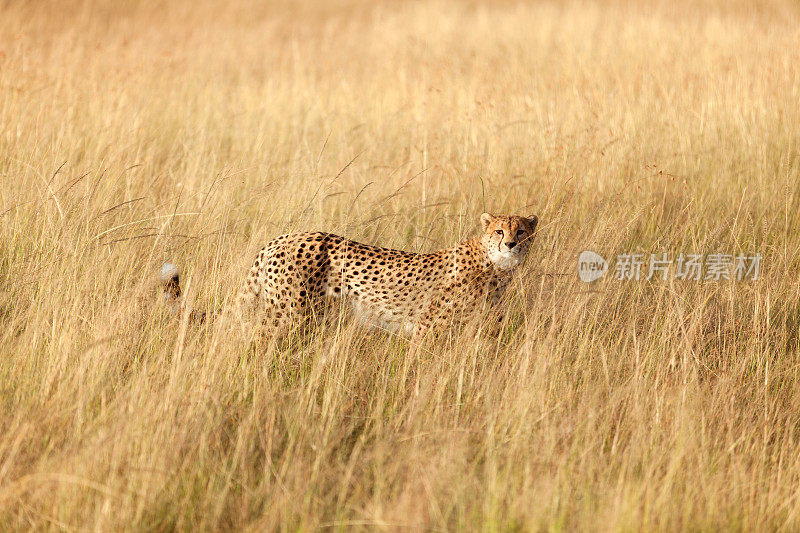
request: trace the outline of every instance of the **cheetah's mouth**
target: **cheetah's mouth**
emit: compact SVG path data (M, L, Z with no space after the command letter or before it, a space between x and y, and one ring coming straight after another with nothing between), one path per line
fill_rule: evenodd
M508 250L491 250L488 255L490 260L495 267L503 270L507 270L518 265L522 258L521 250L516 248Z

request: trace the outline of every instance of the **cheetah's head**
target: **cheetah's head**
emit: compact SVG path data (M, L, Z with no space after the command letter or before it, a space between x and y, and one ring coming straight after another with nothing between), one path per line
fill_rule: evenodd
M481 240L482 244L486 247L489 259L495 267L501 270L509 270L517 266L524 257L532 243L538 219L535 215L528 217L500 215L496 216L488 213L483 213L480 218L483 229L483 234Z

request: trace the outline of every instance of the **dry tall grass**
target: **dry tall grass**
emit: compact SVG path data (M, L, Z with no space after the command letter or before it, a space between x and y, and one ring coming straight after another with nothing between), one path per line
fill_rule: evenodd
M0 529L310 529L323 526L582 530L586 529L800 529L800 362L798 358L800 157L800 10L793 2L603 3L332 3L90 2L2 2L0 18ZM539 238L510 294L506 324L500 339L455 332L415 353L404 340L335 320L288 348L270 349L229 334L222 322L189 328L154 305L153 276L165 258L185 267L190 298L200 307L217 307L233 296L255 252L268 238L290 230L319 229L386 246L425 251L451 244L476 230L483 209L540 215ZM759 281L600 281L588 287L577 279L576 256L587 247L610 257L627 252L756 253L764 257Z

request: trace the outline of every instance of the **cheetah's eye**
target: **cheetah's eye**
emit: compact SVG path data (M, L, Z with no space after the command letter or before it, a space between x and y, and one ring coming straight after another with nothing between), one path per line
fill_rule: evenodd
M499 235L503 235L503 230L499 230L499 229L494 232Z
M523 235L525 234L525 230L519 229L516 234L518 237Z

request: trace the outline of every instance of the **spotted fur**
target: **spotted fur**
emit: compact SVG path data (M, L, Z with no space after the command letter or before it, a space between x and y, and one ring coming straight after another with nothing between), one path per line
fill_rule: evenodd
M502 295L515 269L529 250L538 221L537 217L499 216L484 213L481 217L482 235L464 241L451 248L425 254L388 249L355 242L333 234L318 232L287 234L270 241L257 255L238 300L238 306L243 312L260 316L278 332L286 329L295 318L322 311L325 299L345 298L361 320L369 324L421 338L431 327L446 320L460 320L487 305L495 305ZM175 275L163 276L167 298L180 293L176 268L161 269Z

